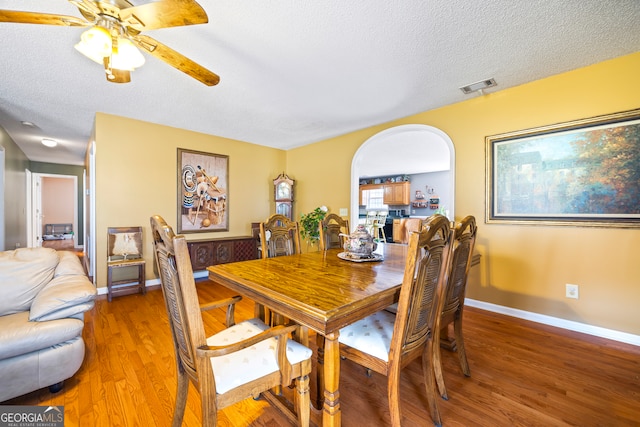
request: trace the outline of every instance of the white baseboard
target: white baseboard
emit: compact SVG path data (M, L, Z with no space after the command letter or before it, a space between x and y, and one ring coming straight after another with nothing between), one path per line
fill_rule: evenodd
M548 325L595 336L613 340L630 344L640 346L640 336L600 327L540 314L517 309L485 302L466 298L465 305L474 307L489 311Z
M199 271L194 272L194 279L204 278L208 277L208 272L205 270ZM160 285L160 281L158 277L154 279L145 281L145 287L155 286L156 285ZM107 286L101 287L97 289L98 295L107 295ZM126 286L137 283L136 282L126 283L128 284L115 285L118 286Z

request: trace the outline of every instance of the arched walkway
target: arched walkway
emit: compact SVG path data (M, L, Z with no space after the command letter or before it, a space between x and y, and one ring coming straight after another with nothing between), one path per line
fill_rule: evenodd
M401 174L414 174L450 170L450 188L438 190L442 192L450 191L449 219L454 219L455 182L455 152L453 143L449 136L439 129L431 126L419 124L411 124L397 126L380 132L367 139L355 153L352 161L351 178L351 208L350 222L355 225L358 221L359 181L361 177L381 176Z

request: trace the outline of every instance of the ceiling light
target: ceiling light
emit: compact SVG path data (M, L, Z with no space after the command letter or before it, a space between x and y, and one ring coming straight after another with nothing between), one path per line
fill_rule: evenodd
M130 82L130 77L129 72L141 66L145 63L145 58L132 42L127 38L123 28L119 23L105 19L100 21L99 23L82 34L80 42L75 45L75 48L84 55L95 62L104 66L105 71L108 80L120 83Z
M37 127L34 123L27 121L23 121L19 122L24 126L26 127L30 127L34 128Z
M47 146L48 147L53 147L57 146L57 141L53 140L54 139L43 138L41 141L43 145Z
M487 88L496 86L497 84L494 78L482 80L459 88L466 94L469 94L478 91L483 95L483 90Z
M82 34L80 42L75 45L75 48L84 55L95 62L103 65L103 58L111 55L112 49L112 41L111 36L108 30L99 26L94 26Z
M145 63L145 59L139 50L135 47L131 41L125 38L119 37L117 40L117 48L113 50L111 61L111 66L116 69L133 71L136 67L137 69Z

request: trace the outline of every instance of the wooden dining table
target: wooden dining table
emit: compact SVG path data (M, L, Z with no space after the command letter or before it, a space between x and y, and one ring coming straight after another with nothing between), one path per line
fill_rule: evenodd
M384 243L379 245L375 252L383 257L381 261L365 262L354 262L338 257L341 250L335 249L301 254L215 265L207 268L211 280L235 291L315 332L324 339L323 356L319 348L318 383L322 426L338 427L341 423L339 380L340 374L339 333L340 329L382 309L397 301L403 276L407 251L406 245Z

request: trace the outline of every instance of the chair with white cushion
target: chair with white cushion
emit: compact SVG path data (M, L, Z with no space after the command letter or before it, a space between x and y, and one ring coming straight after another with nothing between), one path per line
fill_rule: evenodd
M425 224L422 231L411 233L404 275L399 298L397 314L382 310L340 330L339 339L342 356L387 377L391 424L395 427L401 426L401 416L400 377L401 369L417 358L421 357L425 387L425 396L433 422L438 426L442 424L436 398L438 396L432 358L434 345L439 341L439 323L443 300L442 295L446 280L451 251L452 233L448 219L441 215L433 215Z
M294 395L296 414L291 414L300 426L308 426L310 414L309 381L312 350L288 338L288 334L296 330L296 326L278 326L271 328L257 318L234 324L234 304L242 298L235 297L202 306L199 303L185 238L181 235L176 236L170 226L158 215L150 218L156 260L160 273L161 285L165 301L175 348L178 378L176 402L172 426L177 427L182 424L190 380L200 393L203 426L215 426L217 422L217 411L250 397L254 397L275 387L288 387L294 379L297 387ZM207 338L205 333L201 310L227 307L227 328ZM278 409L286 407L283 403Z

